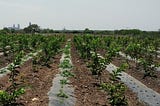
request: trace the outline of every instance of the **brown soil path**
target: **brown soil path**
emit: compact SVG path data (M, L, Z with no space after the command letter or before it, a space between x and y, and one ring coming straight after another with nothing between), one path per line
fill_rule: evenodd
M72 84L75 88L75 94L77 98L77 101L76 106L110 106L108 101L107 98L108 98L107 93L102 90L100 90L96 83L98 83L98 81L91 73L88 69L87 70L86 63L81 59L80 59L73 44L72 45L72 53L71 51L73 65L76 67L72 70L75 75L75 77L70 79ZM131 91L128 89L127 88L126 95L126 96L128 100L129 106L144 106L144 104L139 102L137 98L136 94L135 94ZM109 80L109 73L106 71L104 71L102 75L103 75L102 78L103 82L108 82Z

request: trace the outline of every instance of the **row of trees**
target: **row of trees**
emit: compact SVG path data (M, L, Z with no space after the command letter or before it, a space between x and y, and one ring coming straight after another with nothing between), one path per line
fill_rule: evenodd
M25 29L17 30L13 29L3 28L3 30L0 30L1 33L33 33L31 34L36 33L75 33L90 34L94 34L109 35L142 35L151 34L153 35L160 34L160 29L157 31L142 31L138 29L130 29L114 30L91 30L88 28L83 29L85 30L65 30L67 29L59 30L55 30L47 28L48 29L41 29L40 26L39 26L36 24L33 24L29 25L30 26L23 28Z
M24 29L17 30L13 29L4 28L1 30L0 31L0 32L5 34L10 33L29 33L33 34L38 33L53 33L55 32L51 29L41 29L40 26L39 26L36 24L31 24L33 25L29 25L29 26L24 28Z

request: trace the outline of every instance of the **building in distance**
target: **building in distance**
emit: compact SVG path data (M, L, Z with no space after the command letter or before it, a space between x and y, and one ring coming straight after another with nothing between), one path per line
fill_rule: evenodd
M17 24L17 27L14 23L13 26L9 27L4 27L10 30L20 30L20 24Z

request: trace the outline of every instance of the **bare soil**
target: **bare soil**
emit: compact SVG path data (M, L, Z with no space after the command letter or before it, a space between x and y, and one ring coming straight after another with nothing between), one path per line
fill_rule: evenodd
M106 91L101 90L97 84L99 83L99 80L95 77L92 74L86 66L86 63L79 57L73 44L72 45L72 51L71 53L72 57L72 61L75 68L72 70L75 75L75 77L73 78L71 78L71 83L75 88L75 94L77 99L76 106L110 106L109 102L107 98L109 97ZM127 88L125 95L128 101L129 106L146 106L141 102L139 101L135 93L134 93L129 89ZM107 71L103 71L102 77L102 81L105 82L109 82L109 73Z
M0 68L2 68L6 66L12 62L13 60L13 55L12 54L8 54L8 56L1 55L0 58Z
M40 68L36 71L33 71L32 66L32 60L27 61L27 62L18 69L16 69L20 72L16 79L16 82L21 85L19 86L25 87L26 92L16 101L23 106L48 106L49 101L47 93L49 92L52 85L52 81L54 77L58 72L58 66L61 55L61 54L57 55L56 55L52 62L54 63L50 64L51 67L50 68L46 67L38 67ZM1 77L0 84L0 89L4 90L10 85L9 78L9 74L2 78Z
M157 75L157 78L153 77L146 77L143 79L144 74L143 70L139 69L136 68L136 65L134 61L129 61L130 67L126 72L127 73L135 78L140 81L148 87L158 92L159 94L160 92L160 72L156 71L155 70L155 75ZM119 56L119 57L114 58L112 62L114 64L117 66L120 66L121 63L125 61L125 58Z

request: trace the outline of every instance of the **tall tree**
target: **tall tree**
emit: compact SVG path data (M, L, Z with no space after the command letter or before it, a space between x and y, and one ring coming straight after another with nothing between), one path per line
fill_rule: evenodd
M31 34L35 33L39 33L40 32L40 28L37 24L33 24L29 26L25 28L24 27L24 32L29 33L33 33Z

